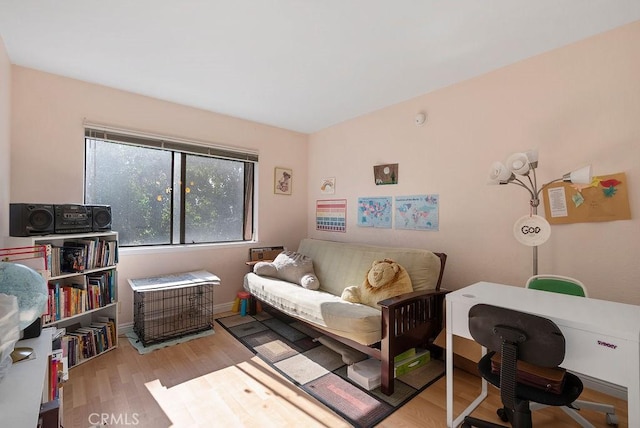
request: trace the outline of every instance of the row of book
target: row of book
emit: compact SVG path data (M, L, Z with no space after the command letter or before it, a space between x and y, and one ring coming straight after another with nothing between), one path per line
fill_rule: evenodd
M48 374L43 392L43 402L62 399L61 394L60 384L68 380L68 369L67 360L63 353L61 346L62 338L66 331L63 327L62 329L57 329L53 337L52 348L52 352L49 356L49 361Z
M116 301L116 294L115 290L117 285L116 274L116 270L109 270L107 271L91 273L85 276L69 278L65 284L59 281L49 282L48 299L46 308L41 321L46 324L83 313L89 310L98 309Z
M101 317L101 321L94 322L84 327L76 325L67 328L67 333L61 339L62 356L66 358L69 368L70 368L80 363L84 360L94 357L116 346L117 342L117 333L115 320Z
M117 241L109 241L98 238L92 239L76 239L64 242L63 246L58 246L50 244L46 244L47 250L47 264L50 268L51 276L59 276L66 273L84 272L84 270L112 266L116 264L118 260L118 250Z

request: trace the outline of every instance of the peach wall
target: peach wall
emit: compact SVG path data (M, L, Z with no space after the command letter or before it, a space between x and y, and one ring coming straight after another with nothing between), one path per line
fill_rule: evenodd
M513 223L521 216L529 213L528 192L516 186L490 186L486 184L490 164L496 160L503 160L511 153L537 147L540 155L539 182L549 181L591 162L595 174L627 173L632 220L552 226L551 240L539 247L539 272L579 277L586 284L592 297L640 304L640 270L637 260L640 249L640 53L640 21L615 30L515 64L459 84L412 99L312 134L309 140L309 168L308 235L319 238L427 248L449 254L444 281L445 288L456 289L482 280L523 285L532 272L532 249L517 243L512 234ZM358 197L432 194L440 194L440 230L431 232L362 228L357 226L356 203ZM315 231L315 200L328 197L319 193L319 184L322 177L336 177L336 193L330 197L348 199L348 228L346 234ZM399 185L374 186L372 166L380 163L399 163ZM428 123L422 127L415 127L414 116L421 110L428 111Z
M9 232L9 226L8 221L3 220L8 218L9 209L10 179L10 119L11 83L11 65L2 39L0 36L0 248L5 247L4 238Z
M21 67L13 66L11 182L11 202L77 203L83 201L84 133L83 120L157 134L258 150L260 158L258 173L258 243L195 247L189 247L180 251L173 249L157 249L148 251L122 250L119 268L119 287L121 306L120 324L132 321L132 294L126 279L198 269L207 269L219 275L223 283L215 297L215 305L230 304L242 286L242 277L248 271L244 262L248 256L248 247L283 244L293 249L306 233L306 189L307 135L183 106ZM293 196L273 195L274 166L293 168Z

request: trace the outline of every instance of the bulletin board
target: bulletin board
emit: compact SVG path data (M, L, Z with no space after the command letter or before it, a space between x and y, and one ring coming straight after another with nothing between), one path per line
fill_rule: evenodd
M545 217L550 224L563 224L585 222L595 222L631 219L630 207L628 197L628 184L625 173L618 173L594 177L591 184L578 185L564 182L551 184L544 189L543 194Z

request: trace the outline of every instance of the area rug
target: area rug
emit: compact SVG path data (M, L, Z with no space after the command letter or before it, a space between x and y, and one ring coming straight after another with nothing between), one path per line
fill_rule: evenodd
M236 315L217 319L218 323L248 348L289 380L334 411L355 427L373 427L444 375L445 371L444 363L439 360L432 360L425 365L395 379L394 392L391 396L386 396L378 388L368 391L349 379L347 375L347 366L342 360L342 356L315 340L320 333L293 319L276 312L263 311L253 316Z
M154 344L145 347L142 342L138 337L135 332L131 331L126 333L126 337L134 348L142 355L149 353L155 350L182 343L195 339L215 334L213 328L197 333L188 335Z

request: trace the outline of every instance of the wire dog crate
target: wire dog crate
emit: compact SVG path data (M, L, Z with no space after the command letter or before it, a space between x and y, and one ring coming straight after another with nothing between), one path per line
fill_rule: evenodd
M212 329L213 323L213 296L215 283L195 283L176 287L164 287L145 290L134 290L134 331L144 346L153 344Z

